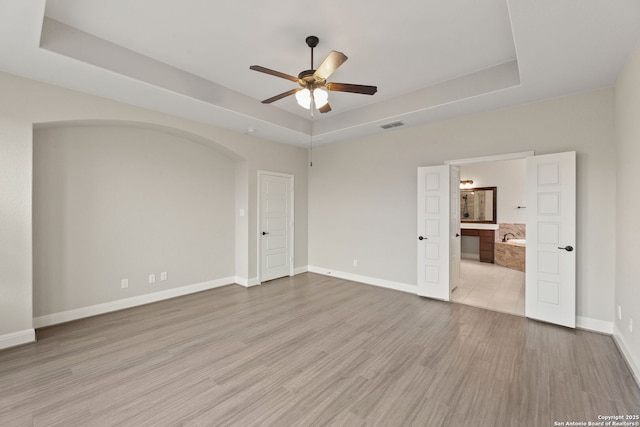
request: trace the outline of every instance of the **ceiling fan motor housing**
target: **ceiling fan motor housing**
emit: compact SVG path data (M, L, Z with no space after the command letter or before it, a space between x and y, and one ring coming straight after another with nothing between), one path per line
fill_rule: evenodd
M302 87L307 88L311 90L315 88L325 86L326 80L318 78L314 74L316 70L305 70L298 74L299 83Z

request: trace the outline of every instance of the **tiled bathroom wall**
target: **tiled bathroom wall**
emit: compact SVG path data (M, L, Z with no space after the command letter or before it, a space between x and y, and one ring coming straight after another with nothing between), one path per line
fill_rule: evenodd
M510 236L508 238L526 239L526 224L512 223L500 223L499 226L498 232L496 235L496 241L501 241L503 237L506 233L512 233L516 237Z
M519 243L515 244L511 242L503 243L502 238L507 233L511 233L515 236L509 236L509 239L526 239L526 225L515 223L511 224L505 223L501 223L496 237L494 252L495 264L523 272L525 271L525 254L526 248L524 244Z

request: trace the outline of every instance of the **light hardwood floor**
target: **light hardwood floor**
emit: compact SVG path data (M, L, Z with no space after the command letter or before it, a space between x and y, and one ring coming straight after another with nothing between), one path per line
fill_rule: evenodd
M353 426L553 426L555 421L597 421L598 415L640 414L640 393L610 336L576 330L571 330L469 306L434 301L407 294L308 273L247 289L236 285L39 330L37 343L0 352L0 426L84 426L263 425L286 426L336 425Z

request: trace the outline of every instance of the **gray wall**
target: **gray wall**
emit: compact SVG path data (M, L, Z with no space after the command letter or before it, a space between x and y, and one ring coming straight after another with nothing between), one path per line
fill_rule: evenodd
M32 167L31 126L29 122L17 120L0 116L0 337L10 335L5 341L9 345L14 345L20 341L32 339L31 323L32 297L32 252L31 248L32 234L32 224L31 217L32 205L31 192L32 180L31 173Z
M616 318L616 338L622 342L634 366L636 378L640 383L640 264L638 260L640 256L640 224L638 217L640 202L637 196L640 155L640 45L638 45L616 84L615 95L617 153L617 197L616 210L617 214L616 251L616 278L615 301L622 308L622 319ZM634 323L633 332L629 332L629 323L632 318Z
M441 164L445 161L534 150L538 154L577 150L577 266L577 315L612 325L615 266L614 236L615 232L615 162L613 112L613 88L600 90L411 128L394 130L364 139L321 147L314 150L314 166L310 169L309 206L309 266L416 286L416 167ZM358 259L358 268L352 265L353 257Z
M154 137L145 136L139 141L152 140L164 141L167 156L178 140L187 139L189 147L183 155L193 157L200 148L195 148L194 143L202 144L234 162L234 173L224 175L234 184L232 210L231 230L215 231L216 238L225 241L224 254L219 254L220 247L207 247L205 256L216 254L229 260L230 270L216 264L187 273L185 262L204 265L204 260L182 258L181 265L165 267L171 280L188 282L222 274L234 276L240 282L255 283L257 268L257 169L292 174L295 180L295 255L294 267L304 269L307 264L307 150L234 132L192 121L6 74L0 72L0 135L5 135L0 146L0 221L0 348L31 341L33 337L32 252L42 244L46 247L57 236L48 236L41 242L39 236L34 245L31 228L33 127L49 132L47 128L60 126L129 124L133 128L159 131ZM81 266L53 265L47 266L56 278L56 288L48 290L50 298L38 298L37 307L38 313L102 301L106 302L121 295L124 300L128 295L117 290L125 266L115 266L108 273L99 266L99 274L90 273ZM155 251L147 258L146 254L140 258L140 265L130 265L130 293L144 289L137 277L164 270L159 252ZM61 275L63 271L74 272L73 282L94 279L111 285L116 280L116 296L100 284L96 290L73 296L65 287L70 281ZM137 166L157 175L159 164L140 159L140 151L130 153L139 160L128 165L132 174ZM150 183L137 174L138 183L152 193L158 193L164 186ZM161 227L167 220L160 214L150 219L149 227ZM99 204L104 202L95 199L104 188L95 187L93 192L87 188L81 191L92 196L92 201ZM120 158L116 151L132 149L117 144L104 155ZM65 196L78 190L79 183L69 183L69 189L57 188ZM143 292L156 293L160 286L178 286L177 281L146 288ZM149 250L155 236L146 245L134 244L133 250L138 252ZM64 254L45 254L50 259L57 256L59 261L76 262ZM161 208L162 202L148 201L147 207ZM74 166L77 172L87 168L80 162ZM234 242L229 247L227 231L234 236ZM66 213L72 217L79 214L69 207ZM99 171L105 179L113 171ZM48 215L36 208L35 216ZM38 283L50 280L39 275ZM245 209L246 216L239 216L239 209ZM202 179L209 173L200 168ZM119 216L125 222L133 218ZM201 219L208 225L210 218Z
M40 129L34 132L33 224L34 228L34 318L153 292L235 276L234 263L235 161L211 148L190 140L159 131L121 126L72 126ZM121 290L120 281L129 278L129 287ZM156 283L148 284L148 274L156 274ZM168 271L168 281L160 281L161 271Z

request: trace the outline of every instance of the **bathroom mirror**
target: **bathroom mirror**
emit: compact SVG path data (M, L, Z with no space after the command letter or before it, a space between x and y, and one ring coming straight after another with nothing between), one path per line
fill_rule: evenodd
M497 187L484 187L480 188L460 189L460 204L461 222L466 223L490 223L495 224L497 217Z

